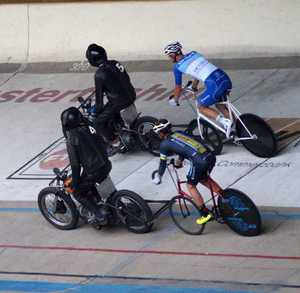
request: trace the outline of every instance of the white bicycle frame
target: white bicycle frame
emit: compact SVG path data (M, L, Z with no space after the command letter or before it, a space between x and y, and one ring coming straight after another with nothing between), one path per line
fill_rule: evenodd
M205 120L207 122L220 131L225 134L226 138L228 139L233 138L235 142L237 142L243 140L248 140L257 139L257 136L252 134L241 119L239 117L241 114L235 106L230 102L229 97L228 95L227 97L227 101L225 101L217 103L217 104L221 105L225 105L228 110L229 114L229 119L230 119L232 123L230 124L233 125L236 119L237 120L238 120L247 132L249 136L250 137L242 137L230 136L231 129L231 125L229 131L227 132L223 127L216 123L216 121L209 118L200 112L198 108L196 92L189 88L190 87L184 87L182 93L185 97L185 98L192 109L197 115L197 121L199 133L202 139L204 139L201 124L201 119ZM196 100L195 101L195 110L194 108L191 104L189 97L186 93L192 93L192 99Z

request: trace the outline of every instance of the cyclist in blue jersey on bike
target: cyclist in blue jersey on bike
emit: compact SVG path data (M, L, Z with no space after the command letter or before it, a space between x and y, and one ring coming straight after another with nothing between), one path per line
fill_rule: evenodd
M222 70L207 61L202 55L197 52L193 51L183 55L182 46L179 42L174 42L169 44L164 48L164 52L174 64L173 69L176 87L175 85L174 93L169 99L169 104L179 106L178 102L182 89L182 74L188 74L194 78L192 87L196 92L199 81L203 82L206 90L197 97L197 105L200 112L209 118L214 119L222 125L225 130L229 130L232 122L228 117L228 112L225 105L216 105L218 110L209 107L226 99L226 94L232 87L232 83L228 75Z
M157 133L162 140L160 147L160 162L158 172L154 173L153 183L160 184L163 175L166 169L168 156L178 155L178 159L175 162L175 167L179 168L183 166L183 160L186 159L190 162L190 168L187 177L187 187L191 196L196 204L202 212L202 216L195 221L201 225L207 222L213 218L213 216L206 207L202 196L196 187L199 182L208 187L207 179L215 164L216 160L215 156L205 144L202 140L196 140L191 136L182 131L178 131L172 132L172 125L167 119L161 119L158 124L153 127L153 131ZM213 191L218 193L222 190L220 186L211 179Z

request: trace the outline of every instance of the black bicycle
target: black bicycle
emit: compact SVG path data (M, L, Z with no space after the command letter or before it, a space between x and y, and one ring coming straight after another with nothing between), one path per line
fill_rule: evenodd
M137 147L141 147L141 149L147 151L156 156L159 156L159 148L161 140L157 134L153 130L153 126L158 123L158 119L151 116L142 116L140 112L139 114L134 103L128 107L122 110L119 115L116 114L109 122L114 132L118 137L121 145L113 151L111 155L118 153L125 153L137 149ZM95 105L93 103L93 94L84 100L82 97L77 98L80 104L79 110L81 110L83 115L92 125L96 119Z
M136 233L145 233L150 231L152 227L152 212L146 201L140 196L134 192L129 190L119 190L114 192L104 201L99 193L92 193L93 199L99 210L106 220L100 224L93 222L93 226L98 229L104 226L122 225L126 226L129 231ZM64 183L68 178L68 170L60 171L57 167L52 170L56 176L49 184L49 186L41 190L38 195L38 206L42 214L47 221L57 228L63 230L68 230L76 228L80 217L87 223L92 216L91 212L77 201L67 190Z

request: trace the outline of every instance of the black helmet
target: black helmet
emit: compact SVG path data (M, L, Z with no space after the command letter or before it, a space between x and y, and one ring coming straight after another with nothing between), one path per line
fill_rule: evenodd
M107 60L107 54L104 48L96 44L90 44L87 49L86 52L86 57L91 65L94 66L98 66L102 63Z
M171 132L172 126L172 124L166 119L161 119L154 125L153 130L155 133L164 132L162 133L167 133Z
M65 135L65 131L78 127L83 120L83 117L81 113L78 109L74 107L70 107L62 112L61 115L61 120L63 132Z

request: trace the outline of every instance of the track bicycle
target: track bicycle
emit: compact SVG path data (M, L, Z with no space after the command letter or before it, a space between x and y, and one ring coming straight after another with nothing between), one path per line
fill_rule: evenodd
M220 154L222 150L224 141L232 141L237 144L241 144L250 152L259 157L266 157L268 158L274 156L277 152L277 142L273 130L265 121L265 120L258 116L250 113L241 114L237 108L232 104L229 97L230 91L226 92L221 102L216 104L225 105L228 111L231 122L231 126L229 130L227 131L219 124L214 120L207 117L198 110L197 103L197 95L200 92L196 92L190 87L193 81L189 81L183 89L182 94L197 115L197 119L193 119L189 124L186 130L187 133L191 134L196 138L200 136L212 149L216 155ZM190 95L194 101L195 99L195 109L190 102ZM222 136L226 138L223 142ZM235 124L235 130L232 128Z
M228 188L223 190L219 193L214 193L212 186L214 181L208 174L207 181L211 193L209 201L208 199L205 204L211 201L213 205L209 209L217 222L222 224L225 223L236 233L243 236L258 236L261 232L261 217L258 209L251 199L244 193L236 189ZM196 220L203 215L201 210L194 202L191 196L183 190L181 186L187 182L180 179L179 175L174 163L174 159L171 159L167 166L168 172L176 188L178 194L165 203L153 216L154 219L168 209L171 217L176 226L186 234L195 235L199 235L205 230L205 224L200 225L196 223ZM152 179L154 177L157 170L152 173Z

